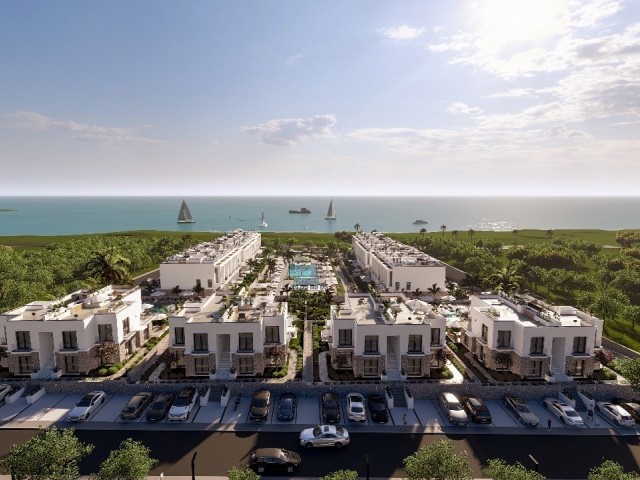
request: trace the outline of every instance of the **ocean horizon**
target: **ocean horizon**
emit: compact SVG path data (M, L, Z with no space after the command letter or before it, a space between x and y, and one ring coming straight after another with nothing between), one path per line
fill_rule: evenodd
M640 227L640 197L572 197L404 196L307 196L210 196L206 197L146 196L97 196L87 197L41 196L0 196L0 236L21 235L64 235L141 230L162 230L188 232L202 231L223 232L236 229L282 232L313 232L332 233L343 230L353 230L356 223L365 231L400 232L439 231L441 225L446 225L447 230L482 230L509 231L516 229L590 229L615 230ZM177 218L183 198L187 203L195 223L178 225ZM331 199L336 213L336 220L324 220ZM305 207L312 212L307 214L288 213ZM259 228L262 209L268 226ZM421 220L429 223L416 225L414 220Z

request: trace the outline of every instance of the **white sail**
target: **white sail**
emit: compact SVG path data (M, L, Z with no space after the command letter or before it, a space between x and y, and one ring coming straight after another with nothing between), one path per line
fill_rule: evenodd
M264 228L268 227L268 225L265 219L264 210L262 210L261 222L259 226L259 227Z
M177 222L178 223L195 223L195 222L192 217L188 207L185 201L183 199L182 203L178 217Z
M336 220L336 217L335 212L333 208L333 202L331 199L330 204L325 219L328 220Z

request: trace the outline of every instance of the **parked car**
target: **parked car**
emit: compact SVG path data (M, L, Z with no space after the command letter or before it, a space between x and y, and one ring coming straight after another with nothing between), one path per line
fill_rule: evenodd
M585 424L581 416L568 404L557 399L548 397L544 399L544 404L547 409L559 419L561 423L573 426L580 426Z
M640 404L636 401L627 401L623 399L618 398L611 401L615 405L619 405L625 410L633 417L636 422L640 423Z
M79 422L88 419L106 399L106 393L103 391L93 391L86 394L67 415L67 421L75 421Z
M282 448L261 448L253 451L250 458L250 467L260 474L270 471L285 471L292 474L299 466L301 462L301 458L299 454Z
M249 412L249 420L254 421L264 421L268 419L270 403L271 393L267 390L259 390L254 393L251 402Z
M618 425L623 426L635 426L635 421L631 415L623 408L619 405L614 405L612 402L601 401L596 403L595 410L601 413L608 418Z
M172 405L174 398L174 394L170 393L163 393L156 396L154 400L146 414L147 421L160 421L164 419L169 411Z
M348 431L344 428L340 426L330 425L319 425L312 428L305 429L300 433L299 440L300 444L306 448L333 446L334 447L339 448L350 443L350 439Z
M364 398L361 394L357 393L349 393L347 396L347 403L348 419L355 421L366 421L365 402Z
M322 418L323 422L328 423L338 423L340 420L340 412L338 396L333 392L327 392L321 396L321 410Z
M511 409L516 416L519 422L528 426L538 426L540 422L538 417L522 398L512 396L504 396L504 403L507 408Z
M0 402L4 400L7 395L11 390L12 389L11 385L7 384L0 384Z
M468 424L468 417L459 400L453 393L447 392L443 392L439 398L439 402L444 411L447 416L450 423L464 424Z
M277 409L277 416L279 420L294 420L296 414L297 402L297 398L295 394L291 393L285 393L280 396Z
M187 420L197 400L197 389L194 387L184 387L175 398L173 403L168 413L168 419L171 421L183 421Z
M480 398L474 397L470 397L465 399L463 403L464 408L472 421L476 423L483 423L488 424L492 423L492 419L491 414L489 409L486 405Z
M389 418L388 412L384 398L380 395L374 394L369 396L368 402L369 410L371 417L374 422L381 423L387 423Z
M119 416L123 419L135 419L140 417L144 411L149 405L153 398L153 394L150 392L141 392L135 394L127 403L121 412Z

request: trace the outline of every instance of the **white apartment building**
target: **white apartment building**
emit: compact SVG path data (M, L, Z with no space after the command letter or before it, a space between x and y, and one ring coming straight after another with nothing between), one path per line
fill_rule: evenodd
M83 374L104 364L112 364L123 360L145 342L151 334L152 316L142 318L141 293L139 287L131 288L108 286L94 292L78 291L55 301L36 301L0 315L0 343L7 348L8 357L3 359L12 374L41 378L55 378L65 374ZM100 358L96 351L102 342L113 342L120 346L118 352L113 358Z
M204 376L214 379L229 379L230 374L251 376L264 374L265 368L282 366L286 360L286 348L289 339L296 334L288 314L288 304L284 302L275 302L272 295L241 298L238 305L234 305L229 297L214 295L205 298L199 302L185 303L184 308L169 318L170 330L170 344L176 366L183 366L188 377Z
M261 234L257 232L249 232L241 230L235 230L213 241L201 243L169 258L160 264L160 288L166 291L177 286L184 290L190 290L198 285L205 289L216 289L236 279L242 266L249 260L257 255L261 246Z
M434 353L445 345L445 335L446 323L445 318L432 309L430 304L417 300L389 304L377 303L370 294L348 294L341 306L332 306L331 317L328 326L331 361L334 368L352 370L356 377L380 378L384 372L389 380L399 380L403 371L406 376L423 377L430 376L431 367L439 366Z
M463 323L462 341L488 368L496 370L508 370L522 377L543 378L552 381L569 381L576 377L586 377L593 374L596 350L601 348L603 321L569 306L553 306L543 305L530 297L511 296L502 293L471 296L470 320Z
M380 233L361 233L352 236L352 248L358 263L361 268L367 271L374 281L383 288L396 292L404 291L408 293L419 288L423 293L434 284L445 291L446 267L442 262L414 248L391 239Z

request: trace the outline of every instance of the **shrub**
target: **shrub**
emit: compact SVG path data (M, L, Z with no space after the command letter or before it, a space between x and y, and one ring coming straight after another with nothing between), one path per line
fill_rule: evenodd
M300 347L300 342L298 338L299 337L295 337L290 340L289 345L292 348L296 348Z
M115 365L108 368L108 374L111 375L112 375L118 372L119 368L118 370Z
M453 342L449 341L448 340L447 345L452 352L456 353L458 349L457 345Z
M101 376L107 376L108 372L107 368L103 368L105 367L98 369L98 374Z

